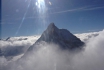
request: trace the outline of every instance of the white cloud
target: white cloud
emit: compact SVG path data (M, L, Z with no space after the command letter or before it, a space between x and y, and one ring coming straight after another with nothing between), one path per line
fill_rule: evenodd
M8 62L3 56L0 60L0 62L2 66L1 70L103 70L104 68L104 60L103 62L104 56L104 36L103 38L104 34L104 29L103 31L91 33L78 34L75 36L77 36L83 40L85 39L83 38L88 39L86 43L85 49L79 52L70 52L67 50L60 50L58 45L52 44L47 44L47 43L43 45L44 44L40 44L38 47L38 50L35 50L28 55L25 56L27 57L23 57L17 61L12 61L8 63Z
M76 62L73 64L75 64L75 68L78 70L103 70L104 68L104 60L103 62L104 56L104 50L103 52L104 48L104 36L103 38L104 34L104 30L100 32L99 36L96 37L91 39L90 40L86 45L84 52L83 52L79 54L75 56L77 57L73 57L75 58L72 60Z
M92 32L79 34L75 34L75 36L81 39L82 41L87 42L89 39L94 38L99 35L101 31L97 32Z
M26 37L28 36L25 36L21 37L12 37L6 41L7 40L1 40L0 43L0 47L3 55L6 56L16 56L21 54L27 51L28 47L29 47L41 36L32 36Z
M28 44L32 45L40 36L23 36L19 37L12 37L6 41L7 40L1 40L0 43L1 46L0 47L11 46L15 46L13 47L18 46L24 46Z

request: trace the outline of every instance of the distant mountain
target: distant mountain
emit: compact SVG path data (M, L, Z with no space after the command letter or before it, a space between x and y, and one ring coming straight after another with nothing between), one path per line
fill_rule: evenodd
M64 29L60 29L55 26L54 23L51 23L48 27L43 33L39 39L28 49L28 51L32 50L35 46L36 45L37 45L42 42L45 42L49 44L52 43L59 45L61 49L68 49L81 48L84 44L84 42L83 42L78 38L68 31L69 30Z
M20 37L9 37L4 40L6 41L13 41L13 39L17 41L27 40L29 38L22 37L24 38Z
M12 37L8 37L6 40L6 41L10 39Z

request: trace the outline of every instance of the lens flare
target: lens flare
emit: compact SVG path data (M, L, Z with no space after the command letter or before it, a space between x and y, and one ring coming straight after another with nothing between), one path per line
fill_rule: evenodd
M51 1L50 3L49 1L49 5L52 5Z
M44 13L46 9L45 1L43 0L37 0L35 4L36 5L38 10L39 10L39 13Z
M37 9L34 11L37 11L38 19L39 17L38 22L43 24L40 25L43 25L41 26L45 28L48 21L48 17L47 19L48 13L48 6L53 4L48 0L36 0L34 4L36 5L34 7Z

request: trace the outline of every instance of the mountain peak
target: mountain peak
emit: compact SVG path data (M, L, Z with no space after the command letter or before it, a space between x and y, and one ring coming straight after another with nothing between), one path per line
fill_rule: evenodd
M55 26L55 24L54 23L50 23L49 26Z
M50 23L48 27L55 27L55 24L54 23Z
M50 33L51 32L55 30L56 32L58 29L55 25L54 23L50 23L47 29Z

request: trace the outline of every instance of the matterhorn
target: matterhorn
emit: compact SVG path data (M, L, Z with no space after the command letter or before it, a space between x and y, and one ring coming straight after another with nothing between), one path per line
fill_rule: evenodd
M79 49L81 49L83 47L84 43L85 42L83 42L78 38L71 33L66 29L60 29L56 27L54 23L50 23L46 30L42 33L41 37L27 50L29 51L34 50L32 49L36 48L36 46L40 45L38 44L43 44L44 46L44 43L52 44L56 44L60 46L60 48L65 50L66 49L70 50L78 48Z

